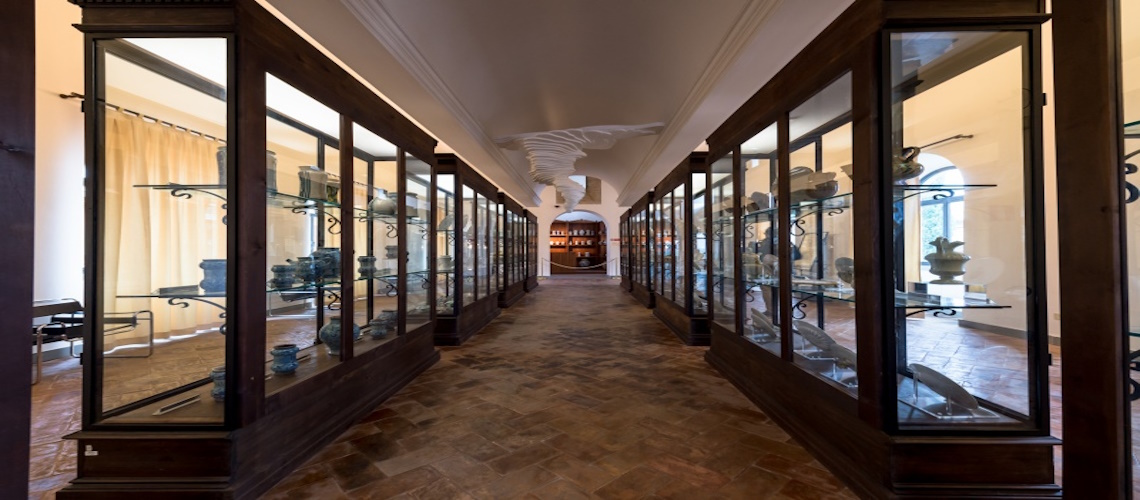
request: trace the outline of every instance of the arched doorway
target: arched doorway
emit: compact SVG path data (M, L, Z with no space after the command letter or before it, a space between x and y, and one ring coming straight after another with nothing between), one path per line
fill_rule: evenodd
M606 226L603 218L591 212L583 211L572 211L560 215L550 224L550 275L583 274L607 274L606 238Z

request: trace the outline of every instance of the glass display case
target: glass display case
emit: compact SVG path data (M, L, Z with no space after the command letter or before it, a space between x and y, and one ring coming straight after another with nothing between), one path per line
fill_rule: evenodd
M631 292L636 299L648 308L654 308L656 301L653 285L656 274L655 261L653 257L653 226L651 216L651 208L653 204L653 192L649 192L633 205L630 210L632 244L631 249L632 279Z
M621 287L626 291L631 291L632 284L631 267L631 241L630 217L631 213L628 209L620 217L619 227L620 237L620 260L619 264L621 283Z
M798 422L790 431L860 495L933 495L960 494L1017 495L1055 492L1052 457L1058 441L1050 436L1045 307L1042 122L1039 26L1024 19L1044 20L1029 2L1018 8L977 4L936 19L923 19L922 2L858 1L709 138L711 198L712 346L706 358L776 420ZM677 195L654 204L665 243L655 246L655 255L671 259L669 236L677 234ZM678 270L662 263L663 283L684 281ZM965 460L976 465L967 471L949 464ZM840 54L822 52L836 46L847 47Z
M654 205L656 216L653 237L657 269L659 274L655 290L657 297L654 312L686 345L709 345L708 269L709 255L706 209L709 205L709 170L706 164L706 152L693 152L655 187Z
M513 304L525 294L525 279L523 275L525 252L521 245L525 240L523 210L522 206L504 194L499 192L498 197L501 210L497 223L501 228L499 249L502 256L500 260L502 267L499 289L499 306L503 308L508 307Z
M538 242L538 236L539 232L537 215L525 210L524 217L526 221L525 228L525 235L526 267L525 276L526 274L525 288L528 292L535 289L539 286L538 275L539 271Z
M492 248L492 237L498 225L498 192L494 186L454 154L437 154L436 159L438 165L436 203L436 216L433 226L438 253L437 262L436 310L437 314L435 341L437 345L460 345L500 313L498 288L492 286L495 270Z
M183 2L131 7L130 24L116 25L104 2L83 2L87 49L86 128L88 221L83 430L70 436L89 452L79 459L76 482L60 492L60 498L159 494L172 491L227 491L236 496L255 496L309 457L297 452L264 454L263 443L271 439L283 450L316 450L439 358L432 345L434 275L428 265L433 248L425 229L430 212L434 166L415 158L432 159L433 140L355 80L257 5L184 8ZM152 318L151 330L106 329L120 314L143 312ZM333 415L306 411L323 405L345 409ZM161 478L150 472L154 463L164 463ZM138 19L162 19L161 25L139 24ZM332 81L346 84L341 92L330 91ZM294 70L299 61L310 69L301 75ZM99 29L87 31L92 14Z

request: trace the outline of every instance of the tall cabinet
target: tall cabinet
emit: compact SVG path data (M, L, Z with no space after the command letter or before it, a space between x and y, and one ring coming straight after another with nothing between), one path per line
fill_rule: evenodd
M498 223L500 228L501 240L498 246L501 256L501 265L499 289L499 305L502 309L513 304L525 294L525 225L524 210L522 206L502 193L498 193L501 212Z
M858 0L710 137L711 198L712 342L706 358L852 488L865 497L1056 495L1052 457L1058 441L1050 435L1045 296L1042 133L1041 23L1046 19L1040 2L968 3L947 10L940 1Z
M492 184L454 154L440 154L435 156L438 165L434 238L439 249L436 261L437 283L436 291L437 315L435 341L437 345L459 345L500 314L498 288L493 284L496 276L493 241L498 222L498 191Z
M539 285L538 277L539 269L538 244L538 236L539 232L537 215L525 210L524 216L525 220L525 259L526 263L525 276L525 290L529 292L536 289Z
M639 200L633 204L630 210L630 216L631 246L630 250L632 271L631 276L631 293L637 300L648 308L653 308L655 304L654 283L656 272L653 250L654 235L653 230L652 208L654 199L653 192L649 192Z
M631 237L630 228L631 224L630 217L632 213L628 210L620 216L620 223L619 227L620 235L620 275L621 281L620 286L626 291L631 291L632 287Z
M706 153L696 152L690 154L679 166L655 187L653 205L655 215L653 237L656 304L654 314L660 319L687 345L709 345L708 273L708 218L709 172L706 162Z
M144 3L74 0L83 10L86 112L87 218L82 430L67 437L78 442L77 478L57 495L61 498L184 496L203 498L256 497L439 359L432 345L435 300L431 228L435 141L253 1ZM121 315L144 311L153 316L153 338L109 327Z

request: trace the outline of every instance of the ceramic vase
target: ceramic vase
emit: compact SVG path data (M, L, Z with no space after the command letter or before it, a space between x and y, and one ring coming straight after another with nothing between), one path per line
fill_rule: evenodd
M398 257L398 245L387 245L385 247L386 253L385 257L389 259L394 259Z
M581 267L589 267L590 265L590 260L586 258L583 258L578 261L578 266Z
M203 269L204 279L200 282L200 286L206 293L212 293L225 292L226 288L226 259L205 259L200 263L199 267Z
M299 352L298 346L294 344L280 344L274 346L270 353L273 358L270 368L275 374L284 375L290 375L294 373L298 367L297 353Z
M266 185L269 197L274 197L277 192L277 159L276 154L272 151L266 150Z
M901 149L900 153L893 156L892 163L892 169L893 179L896 184L902 184L907 180L921 175L925 168L916 161L921 149L917 147L906 147Z
M213 381L213 386L210 392L211 396L215 401L222 402L225 400L225 366L213 368L209 373L209 378Z
M288 288L292 286L296 280L295 269L294 265L281 264L271 266L271 270L274 276L271 280L271 284L273 288L280 289Z
M319 332L319 338L325 344L329 354L333 356L339 356L341 351L341 339L342 331L341 318L337 316L330 317L330 322L322 327ZM361 328L354 324L352 326L353 340L359 339L361 335Z
M940 278L931 282L935 284L961 284L964 283L956 278L965 274L964 267L971 257L954 249L961 246L965 243L958 241L951 241L944 237L939 237L930 243L935 247L936 251L928 254L924 257L930 264L930 272Z
M378 195L373 198L369 203L369 209L373 215L394 216L397 212L397 204L385 190L378 190Z
M339 177L329 173L327 182L326 180L324 198L330 203L338 203L339 201L340 182Z
M358 271L360 278L365 279L371 278L375 276L377 269L375 265L377 258L374 256L361 256L357 258L359 264Z
M216 159L218 170L218 184L224 186L227 184L227 146L221 146L217 148Z

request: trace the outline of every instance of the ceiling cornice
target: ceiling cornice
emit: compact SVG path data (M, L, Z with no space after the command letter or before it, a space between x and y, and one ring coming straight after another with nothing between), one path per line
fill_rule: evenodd
M512 163L487 134L481 125L459 100L383 6L379 0L341 0L351 13L359 19L367 30L382 44L427 92L431 95L452 115L468 134L478 142L489 156L499 163L502 170L510 176L525 192L528 186L533 186L534 182L513 167ZM540 196L530 188L531 202L536 206L542 202Z
M658 160L668 146L701 106L715 86L747 47L749 42L761 28L783 0L750 0L743 10L737 21L729 31L713 57L677 111L668 121L668 125L661 133L619 194L618 201L621 206L628 206L645 194L649 190L638 186L648 171Z

